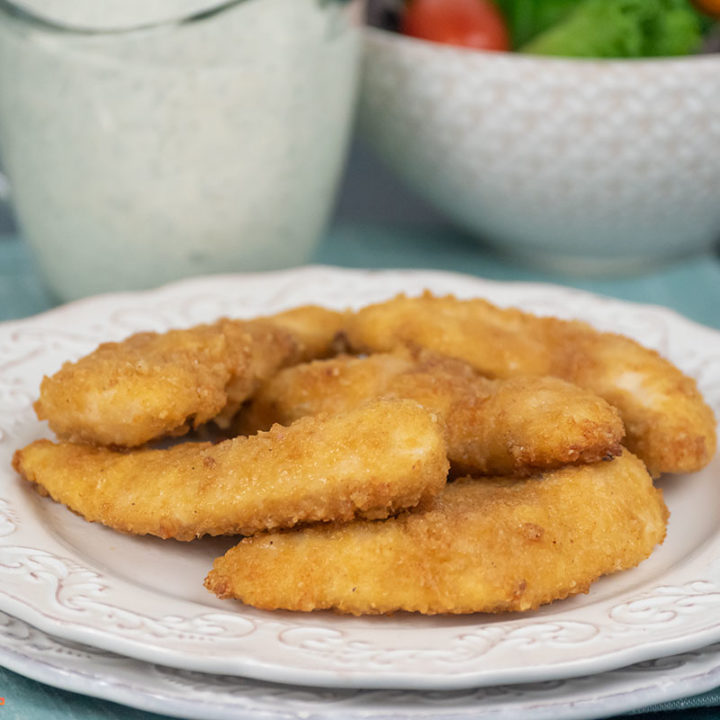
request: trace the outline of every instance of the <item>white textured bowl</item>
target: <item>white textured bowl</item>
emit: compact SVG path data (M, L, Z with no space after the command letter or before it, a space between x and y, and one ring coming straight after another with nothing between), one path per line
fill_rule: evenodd
M630 270L706 249L720 238L720 55L641 61L587 61L479 52L417 40L381 30L366 30L366 60L360 108L360 129L388 164L415 189L458 224L489 244L540 263L568 270Z

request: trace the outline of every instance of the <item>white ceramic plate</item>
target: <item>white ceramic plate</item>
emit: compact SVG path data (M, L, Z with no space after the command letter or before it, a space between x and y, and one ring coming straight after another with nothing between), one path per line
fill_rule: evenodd
M720 333L697 326L667 310L627 304L557 287L492 283L461 275L421 272L370 272L307 268L283 273L198 279L148 293L106 296L70 305L38 317L0 327L0 609L56 636L163 665L295 684L361 688L454 689L558 679L587 675L701 647L720 640L720 460L698 474L661 480L672 515L666 543L639 568L600 580L589 593L524 615L439 617L403 616L351 619L329 614L266 613L208 595L201 583L214 558L235 542L231 539L212 539L188 544L122 535L83 520L35 493L8 468L13 450L48 432L30 409L42 374L55 371L64 360L84 354L102 340L122 337L135 330L184 326L222 315L253 316L312 301L335 307L357 306L404 291L417 294L424 288L466 296L481 296L541 313L584 318L602 327L627 333L662 351L699 380L708 400L720 412Z
M154 665L52 637L0 612L0 665L53 686L163 714L198 720L236 720L240 717L270 720L336 720L340 717L347 720L508 720L530 716L535 720L574 720L607 717L706 691L720 685L720 644L676 656L653 660L593 676L547 682L443 692L419 691L318 689L267 683L249 679L193 672Z

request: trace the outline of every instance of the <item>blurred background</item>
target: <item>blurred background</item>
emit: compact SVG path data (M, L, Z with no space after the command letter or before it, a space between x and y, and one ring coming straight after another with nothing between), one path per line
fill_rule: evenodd
M346 171L340 189L331 227L345 222L360 223L395 223L408 226L437 227L451 228L448 221L399 181L373 154L363 141L357 139L352 146ZM7 204L0 203L0 235L15 233L16 225L12 212Z
M346 174L341 187L334 217L334 223L352 222L357 223L388 223L412 226L451 228L449 222L422 199L399 181L377 158L362 140L356 140L352 147Z
M0 270L11 298L21 271L34 288L49 280L48 304L107 290L147 287L192 274L293 266L302 262L371 267L420 267L462 271L504 280L542 279L637 299L670 303L662 294L624 292L635 284L628 276L669 273L691 266L703 274L720 238L720 37L707 15L700 21L689 0L548 0L542 3L497 0L512 31L502 47L463 45L477 36L433 38L412 29L404 0L369 0L371 27L363 34L364 62L353 137L336 195L334 191L351 116L351 96L331 113L330 105L356 74L324 79L315 72L334 66L319 52L330 51L338 27L346 27L342 35L358 35L363 3L335 4L355 11L346 25L330 22L318 43L317 67L300 75L318 80L303 83L285 52L291 46L299 59L309 54L295 44L297 27L286 27L277 48L235 58L237 39L229 43L241 77L264 77L246 98L244 81L222 85L214 102L197 103L198 87L187 85L187 68L171 65L174 93L166 93L165 53L190 40L204 49L212 45L204 33L223 28L211 21L182 25L182 39L161 34L167 50L141 43L149 68L137 83L133 71L139 48L100 34L89 55L73 54L87 39L34 28L39 40L30 44L22 27L4 37L5 59L5 109L5 155L19 210L0 202L0 235L15 242ZM44 61L42 77L55 72L58 59L68 60L66 81L77 79L76 93L22 90L23 61ZM211 79L227 58L201 55L194 62ZM564 8L563 22L541 31L541 9ZM150 122L144 109L126 125L125 108L158 109ZM224 117L225 141L205 121ZM281 0L276 19L300 6ZM344 128L329 151L328 128ZM430 1L421 4L445 11L454 3ZM269 103L268 78L275 78L277 97ZM525 37L529 19L542 43ZM252 119L250 130L228 118ZM241 167L252 148L244 175L228 172ZM271 4L242 3L248 11ZM77 113L91 99L93 112ZM714 9L715 0L692 0ZM347 57L359 58L349 40ZM323 223L334 196L329 225Z

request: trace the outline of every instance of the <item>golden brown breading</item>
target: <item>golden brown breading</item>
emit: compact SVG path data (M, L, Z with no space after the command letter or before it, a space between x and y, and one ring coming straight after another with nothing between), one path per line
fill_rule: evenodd
M539 469L555 468L566 464L594 462L619 454L624 429L617 411L596 395L556 378L518 378L506 380L491 380L481 376L463 362L424 351L419 353L378 354L360 358L344 356L295 366L281 371L261 387L247 409L240 417L242 433L265 430L276 422L286 425L305 415L344 412L373 398L389 397L414 399L445 422L449 458L456 474L527 474Z
M295 308L270 316L259 318L249 323L250 327L264 328L270 325L275 331L284 330L291 336L295 344L295 349L291 357L283 361L282 365L291 365L298 362L305 362L317 358L326 358L336 354L345 348L339 334L347 314L316 306L309 305ZM222 410L213 417L213 421L221 428L226 430L231 427L234 418L245 400L252 397L260 382L273 377L279 366L275 358L265 353L261 352L254 355L260 360L269 359L267 367L259 368L255 366L254 371L242 373L239 377L240 382L251 379L250 387L242 387L234 399L229 391L229 401Z
M526 375L559 377L598 394L619 410L626 427L626 445L643 459L653 474L696 471L706 465L714 455L716 447L715 417L698 392L695 382L658 354L621 335L598 332L585 323L536 316L513 309L501 309L481 299L459 300L451 296L437 298L426 292L422 297L410 298L403 296L365 308L348 318L344 332L354 351L385 352L406 344L424 347L465 361L487 376L502 378Z
M39 419L48 419L51 428L60 438L73 441L132 447L164 435L180 435L216 416L230 400L240 402L265 379L296 353L296 344L288 332L265 325L222 320L214 324L163 333L138 333L119 343L104 343L90 354L73 363L67 363L54 375L43 379L35 409Z
M275 326L288 331L296 340L298 344L298 361L307 361L318 358L325 358L335 355L343 349L340 336L347 314L314 305L307 305L290 309L262 319L271 323Z
M331 354L335 337L342 321L342 314L310 305L270 317L249 321L223 319L213 324L162 333L138 333L119 343L104 343L90 354L73 363L67 363L54 375L43 379L35 409L39 418L48 420L51 428L61 439L133 448L163 435L181 435L211 419L218 418L219 424L225 424L245 399L251 396L260 383L270 377L281 367L317 356L324 357Z
M444 487L448 466L441 427L426 411L413 401L378 401L339 416L304 418L288 428L277 426L257 436L228 440L218 444L186 443L164 450L134 450L122 452L85 445L38 440L15 454L13 464L17 471L54 499L86 518L125 532L188 540L204 535L245 534L312 521L348 520L356 516L379 518L428 499Z
M327 360L321 360L300 364L281 371L260 387L247 407L238 415L235 428L239 434L249 434L268 429L273 423L288 424L302 417L323 412L333 414L358 406L375 397L386 394L391 383L400 375L413 369L416 364L408 353L399 352L391 354L379 354L359 358L343 355Z
M450 484L424 511L408 512L385 521L357 521L346 525L334 524L281 533L265 533L246 539L215 561L205 586L222 598L235 598L259 608L307 611L329 608L349 614L375 614L406 610L429 614L522 611L587 590L597 577L638 565L664 538L668 512L643 463L626 451L613 461L563 469L528 479L460 480Z

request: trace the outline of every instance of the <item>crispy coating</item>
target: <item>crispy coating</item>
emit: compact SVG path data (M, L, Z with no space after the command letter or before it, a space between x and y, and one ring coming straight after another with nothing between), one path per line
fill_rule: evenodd
M378 518L427 500L445 485L448 467L441 427L422 407L411 401L378 401L339 416L305 418L287 428L279 426L257 436L236 438L219 443L184 443L165 450L142 449L122 452L87 445L40 440L15 453L13 467L43 492L90 521L96 521L120 531L188 541L203 535L244 534L311 521L348 520L356 516Z
M596 395L556 378L517 378L505 380L491 380L481 376L464 362L422 351L418 353L377 354L361 358L345 356L295 366L281 371L262 386L241 418L241 432L265 430L276 422L286 425L305 415L344 412L376 397L410 398L417 401L444 420L448 453L454 472L468 474L529 474L536 470L559 467L566 464L596 462L620 453L624 428L616 410Z
M265 533L244 540L216 561L204 585L222 598L236 598L259 608L304 611L330 609L349 614L375 614L406 610L425 614L524 611L586 590L597 577L638 565L664 538L668 512L642 462L627 452L612 461L562 469L528 479L459 480L450 484L423 511L409 512L382 522L357 521L346 525L334 524L281 533Z
M307 361L318 358L326 358L339 353L343 348L341 332L348 314L317 306L307 305L290 309L263 319L277 327L287 330L296 340L298 344L298 361Z
M318 358L327 358L345 349L341 332L347 314L317 306L308 305L295 308L270 316L259 318L251 323L251 327L269 324L275 329L287 332L294 342L295 346L292 355L278 364L275 357L267 353L259 352L254 354L258 358L268 360L267 366L259 369L261 371L241 373L240 378L251 378L253 384L244 392L236 393L237 398L229 397L226 406L212 418L216 425L225 430L231 428L235 417L245 401L252 396L261 382L273 376L279 367Z
M439 297L426 293L420 297L411 298L403 296L365 308L348 318L344 333L354 351L384 352L406 344L419 346L463 360L490 377L503 378L527 375L559 377L598 394L618 409L625 424L627 446L643 459L653 474L691 472L704 467L714 455L716 447L716 423L712 412L701 396L694 381L657 353L624 336L597 331L585 323L531 315L515 309L501 309L481 299L461 300L451 296Z
M245 399L251 396L260 383L270 377L281 367L316 356L323 357L329 355L343 315L327 310L308 306L271 317L250 321L221 320L213 324L162 333L138 333L121 342L103 344L90 354L73 363L68 362L54 375L43 379L35 409L40 420L47 419L52 430L63 440L129 447L138 446L158 437L182 435L190 429L217 417L220 424L225 424Z
M163 333L138 333L119 343L103 343L93 352L74 363L65 363L55 375L43 379L35 409L39 419L47 419L51 428L60 438L72 441L132 447L164 435L181 435L216 416L229 401L240 402L258 385L260 379L268 376L293 356L297 347L288 332L265 325L222 320L214 324Z

